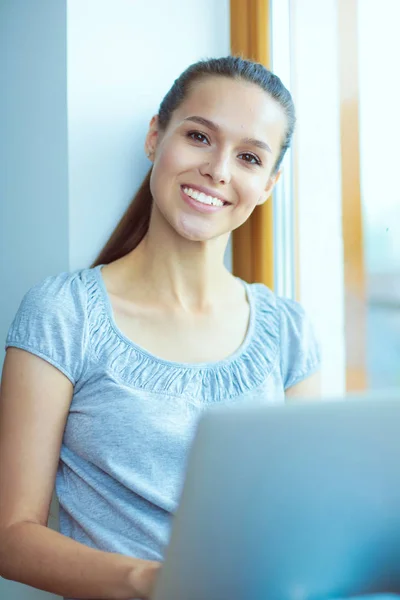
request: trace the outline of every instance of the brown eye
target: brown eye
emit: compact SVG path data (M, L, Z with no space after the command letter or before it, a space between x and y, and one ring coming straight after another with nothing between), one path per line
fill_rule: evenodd
M187 137L199 142L204 143L204 140L207 144L208 143L208 139L205 135L200 132L196 131L192 131L187 133Z
M250 153L244 153L238 156L248 157L245 160L245 162L247 162L250 164L257 165L261 165L262 164L259 158L256 156Z

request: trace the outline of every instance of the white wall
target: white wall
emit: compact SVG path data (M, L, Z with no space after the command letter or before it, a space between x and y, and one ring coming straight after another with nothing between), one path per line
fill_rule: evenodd
M68 123L69 145L69 205L70 265L73 269L83 267L92 261L119 218L150 165L144 153L144 138L148 123L175 79L190 64L201 58L226 55L230 52L228 0L179 0L140 2L133 0L68 0Z
M144 155L143 146L147 124L163 97L182 70L198 59L229 54L229 0L153 0L146 2L130 0L0 0L0 72L1 76L0 113L1 124L0 149L0 254L4 260L0 261L0 335L3 340L24 292L36 282L48 275L87 266L93 259L127 205L150 165ZM0 598L10 600L43 600L54 596L0 579ZM0 348L0 366L4 358L3 343Z
M312 318L321 342L323 355L322 374L322 385L324 394L333 395L343 393L345 388L345 349L343 255L342 231L340 129L339 65L337 0L292 0L292 51L294 74L294 98L297 109L298 123L295 145L296 149L299 223L300 300Z

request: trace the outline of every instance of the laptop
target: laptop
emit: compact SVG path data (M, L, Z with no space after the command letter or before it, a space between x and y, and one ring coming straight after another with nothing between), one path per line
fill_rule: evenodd
M370 397L349 397L338 400L292 402L282 405L217 408L206 412L200 422L189 458L186 478L178 510L173 520L170 541L155 592L155 600L318 600L379 593L400 594L400 393Z

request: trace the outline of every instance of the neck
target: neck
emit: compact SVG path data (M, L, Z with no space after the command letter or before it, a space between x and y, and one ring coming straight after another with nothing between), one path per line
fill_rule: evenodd
M224 256L229 234L204 242L190 241L177 234L173 228L166 224L160 227L152 220L148 233L138 247L124 258L125 281L140 281L143 295L153 299L162 299L163 303L191 312L198 311L204 311L225 301L227 295L231 293L234 281L231 275L224 265Z

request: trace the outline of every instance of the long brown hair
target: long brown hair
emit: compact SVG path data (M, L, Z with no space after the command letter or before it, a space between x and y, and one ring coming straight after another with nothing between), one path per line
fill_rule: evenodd
M295 112L292 97L279 78L268 70L261 64L245 60L240 57L227 56L223 58L203 60L189 66L175 81L161 103L158 113L158 126L160 131L165 131L175 110L181 105L194 83L199 80L208 76L221 76L250 82L256 84L272 96L284 109L287 119L287 130L278 158L274 167L274 173L278 170L285 154L290 145L295 125ZM108 264L126 255L139 245L145 236L149 227L153 201L150 188L151 168L140 187L114 231L94 262L92 267L102 264Z
M109 239L92 265L92 267L103 264L108 264L124 256L137 247L147 233L149 226L152 207L152 197L150 189L150 185L151 169L150 169L133 199L129 205Z

